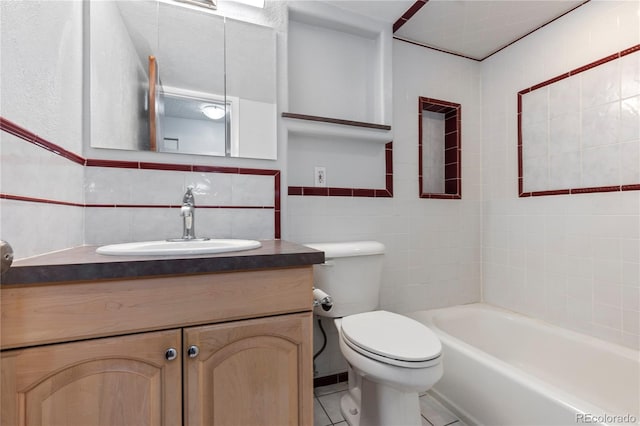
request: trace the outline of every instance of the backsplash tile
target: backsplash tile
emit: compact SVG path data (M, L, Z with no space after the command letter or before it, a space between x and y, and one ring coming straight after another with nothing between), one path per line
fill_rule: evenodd
M274 185L272 176L258 176L243 174L232 175L231 185L232 205L237 206L274 206Z
M184 188L190 186L194 186L194 193L196 197L196 205L204 205L227 206L233 205L232 196L232 183L235 175L222 173L193 172L185 174Z
M0 195L2 204L9 206L10 215L3 211L2 221L7 223L2 236L13 243L19 236L21 240L17 245L16 259L56 250L86 244L103 244L177 237L182 235L182 223L178 209L187 186L194 185L198 210L197 232L219 237L262 239L280 238L280 171L276 170L175 164L84 159L51 142L36 138L40 143L34 144L34 134L14 123L2 118L0 125L2 132L2 185ZM36 202L38 207L35 212L46 212L46 220L38 219L38 223L48 223L48 218L56 217L64 205L68 213L61 218L56 230L71 226L74 231L65 233L65 237L51 236L48 242L34 236L51 234L50 230L25 234L6 231L15 227L13 221L19 222L31 218L31 214L12 219L15 210L27 209ZM25 223L20 229L35 229Z

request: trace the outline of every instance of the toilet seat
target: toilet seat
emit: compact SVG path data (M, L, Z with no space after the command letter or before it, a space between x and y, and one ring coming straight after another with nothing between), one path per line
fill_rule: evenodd
M365 356L387 364L410 368L423 368L435 365L440 362L441 346L439 339L428 327L410 318L397 314L385 311L374 311L352 315L342 318L341 325L341 335L345 343L355 351Z

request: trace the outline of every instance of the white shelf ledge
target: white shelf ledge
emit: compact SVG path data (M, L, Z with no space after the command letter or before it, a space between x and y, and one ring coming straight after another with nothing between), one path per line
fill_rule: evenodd
M282 116L289 134L292 135L298 134L305 135L331 137L345 139L364 140L381 143L386 143L393 140L393 134L391 126L387 125L354 121L298 114L290 113L283 113Z

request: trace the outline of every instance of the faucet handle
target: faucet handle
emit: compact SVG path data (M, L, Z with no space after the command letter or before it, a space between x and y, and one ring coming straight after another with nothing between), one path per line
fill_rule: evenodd
M183 197L183 204L195 205L195 201L193 193L194 186L190 185L189 185Z

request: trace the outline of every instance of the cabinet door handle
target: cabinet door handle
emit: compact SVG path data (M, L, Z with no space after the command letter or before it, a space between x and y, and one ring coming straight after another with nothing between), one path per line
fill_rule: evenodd
M177 357L178 353L176 349L174 348L170 348L166 350L165 354L165 358L170 361L175 360Z
M199 350L198 346L194 345L192 345L188 347L187 353L190 358L194 358L198 356L199 352Z

